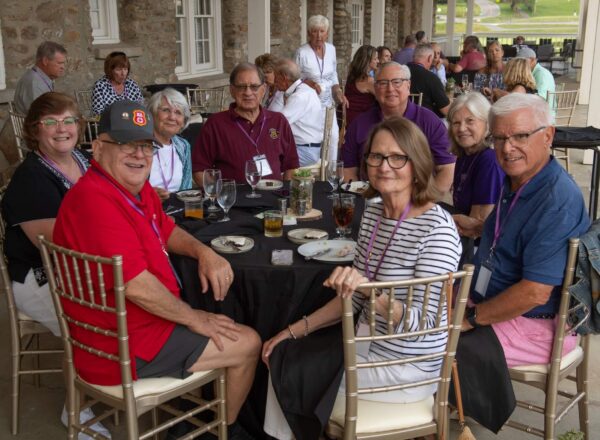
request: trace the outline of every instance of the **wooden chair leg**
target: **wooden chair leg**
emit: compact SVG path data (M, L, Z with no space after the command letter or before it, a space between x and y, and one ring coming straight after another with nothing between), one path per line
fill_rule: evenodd
M590 439L589 420L588 408L589 404L589 384L587 379L589 366L588 363L589 360L586 356L581 364L577 367L576 374L576 386L577 392L585 392L584 396L578 403L579 420L580 426L580 431L584 433L584 439ZM582 347L585 353L589 353L589 336L586 336L582 342Z
M19 408L20 396L20 377L19 373L20 367L20 357L18 353L13 353L11 356L11 369L12 383L11 400L12 404L11 421L11 431L12 435L16 435L18 432Z
M35 334L37 335L34 335L32 341L33 349L35 350L39 350L40 346L39 339L39 335ZM39 366L40 362L39 361L40 358L37 354L33 356L33 369L37 371L40 367ZM40 376L39 374L35 374L33 375L34 385L37 388L41 387L40 386Z

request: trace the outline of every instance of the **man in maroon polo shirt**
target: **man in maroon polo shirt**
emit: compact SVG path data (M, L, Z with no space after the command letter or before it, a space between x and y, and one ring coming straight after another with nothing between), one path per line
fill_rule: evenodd
M204 293L211 287L217 301L224 298L233 279L233 272L228 262L190 235L175 225L162 209L160 199L147 181L154 151L152 118L144 106L130 101L117 101L101 115L98 138L92 145L95 159L90 169L72 189L61 205L54 231L54 239L57 244L82 252L106 256L122 255L133 378L169 376L183 378L196 371L227 367L227 420L231 427L230 438L245 438L242 429L235 421L252 383L261 343L255 331L224 316L193 309L180 299L180 288L166 251L198 258L198 271ZM120 383L119 365L74 348L75 366L83 379L96 384L109 385ZM104 322L109 319L104 312L84 310L77 305L65 303L66 312L91 323ZM104 337L73 327L72 331L82 340L100 348L116 352L116 345ZM105 273L108 295L112 294L112 274Z
M230 93L235 101L228 110L212 115L206 122L192 152L192 164L193 178L199 186L203 186L203 173L205 169L217 168L221 170L223 178L231 178L240 183L245 183L245 164L247 160L254 160L261 163L262 177L267 178L289 180L294 169L299 166L299 162L296 147L291 129L285 117L280 113L268 111L260 106L265 92L264 73L253 64L244 62L237 65L230 75Z

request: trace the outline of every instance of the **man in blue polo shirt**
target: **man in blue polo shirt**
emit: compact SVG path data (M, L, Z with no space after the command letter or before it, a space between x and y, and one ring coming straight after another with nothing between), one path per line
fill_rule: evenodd
M412 103L409 99L411 82L411 74L409 68L394 62L390 62L383 65L377 73L375 83L375 96L379 105L359 115L348 127L342 148L342 156L344 163L344 181L359 180L359 169L363 154L364 145L373 126L387 118L402 116L416 124L423 132L428 141L435 166L435 179L436 187L442 192L448 192L452 184L456 157L449 152L449 140L446 127L437 115L430 110Z
M506 176L499 201L485 223L472 219L469 224L459 224L459 230L466 235L482 237L474 259L475 269L470 298L472 302L466 310L456 356L458 364L465 413L496 433L514 410L515 402L507 367L532 364L548 364L551 354L561 285L566 264L568 239L585 233L590 223L581 192L577 185L549 152L554 133L548 104L537 95L513 93L499 99L492 107L489 117L491 135L498 162ZM576 337L566 335L562 353L567 354L575 347Z
M477 305L467 309L464 329L491 324L503 348L508 366L528 364L546 364L549 360L554 330L554 317L558 309L560 292L567 255L568 238L582 235L590 225L581 191L573 180L551 155L550 150L554 132L547 103L536 95L510 94L497 101L490 111L490 126L497 160L507 175L498 205L485 222L479 248L474 261L476 268L471 298ZM565 341L565 349L574 347L574 339Z

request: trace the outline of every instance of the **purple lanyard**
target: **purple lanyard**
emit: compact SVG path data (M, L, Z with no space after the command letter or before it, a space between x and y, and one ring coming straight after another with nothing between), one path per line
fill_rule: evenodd
M240 123L236 119L236 124L246 137L252 144L255 147L257 154L260 154L258 147L258 142L260 139L266 120L266 115L263 115L260 131L259 131L256 142L252 137L251 137Z
M152 218L150 222L153 231L157 237L159 241L160 245L174 276L175 277L179 287L182 288L182 283L170 260L168 252L159 230L157 226L154 218ZM147 219L146 215L125 193L116 185L109 179L96 169L92 170L98 174L98 175L108 181L114 188L118 190L119 194L124 198L131 207L145 219Z
M320 73L320 78L322 81L323 77L324 68L325 58L325 53L326 47L324 43L323 48L323 58L322 63L320 63L319 58L315 49L312 49L315 56Z
M493 254L502 230L507 220L514 208L521 194L528 182L527 181L518 189L509 207L506 215L501 224L500 219L500 203L502 199L502 195L498 201L496 208L496 213L494 233L494 238L490 250L490 259ZM504 187L501 193L502 194L504 193Z
M412 206L410 201L405 208L402 214L398 220L388 241L385 246L382 254L373 274L370 273L369 264L374 243L375 238L379 229L382 217L379 217L373 232L372 233L367 250L365 262L365 270L368 281L373 281L376 277L389 247L400 225L406 217L408 213Z
M174 156L175 148L174 144L171 144L172 149L171 160L171 172L170 179L167 181L162 169L160 155L158 150L157 153L157 157L159 169L165 190L169 191L169 186L173 179L174 175Z
M37 76L45 83L49 90L49 91L53 91L53 86L52 82L49 83L44 76L43 76L39 73L35 67L32 68L32 69Z
M67 176L59 169L57 164L44 153L41 150L35 151L41 159L46 162L46 164L59 174L72 186L76 183ZM71 155L78 166L82 175L86 173L86 169L80 161L76 157L73 152Z

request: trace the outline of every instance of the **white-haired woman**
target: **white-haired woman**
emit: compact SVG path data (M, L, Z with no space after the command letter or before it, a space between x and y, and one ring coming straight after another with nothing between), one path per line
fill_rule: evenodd
M154 118L154 138L163 146L155 152L149 180L161 199L165 200L169 197L169 193L192 188L191 149L189 142L178 135L188 125L191 113L186 98L179 92L171 88L167 88L154 94L150 99L148 107Z
M329 24L329 20L321 15L316 15L309 18L307 23L308 35L308 42L300 47L295 53L295 60L300 68L302 77L306 83L316 90L322 103L324 117L326 108L336 105L343 105L348 106L348 101L344 96L340 87L337 72L336 48L331 44L327 43ZM339 137L339 129L335 116L333 122L329 152L329 159L337 159L337 149Z

